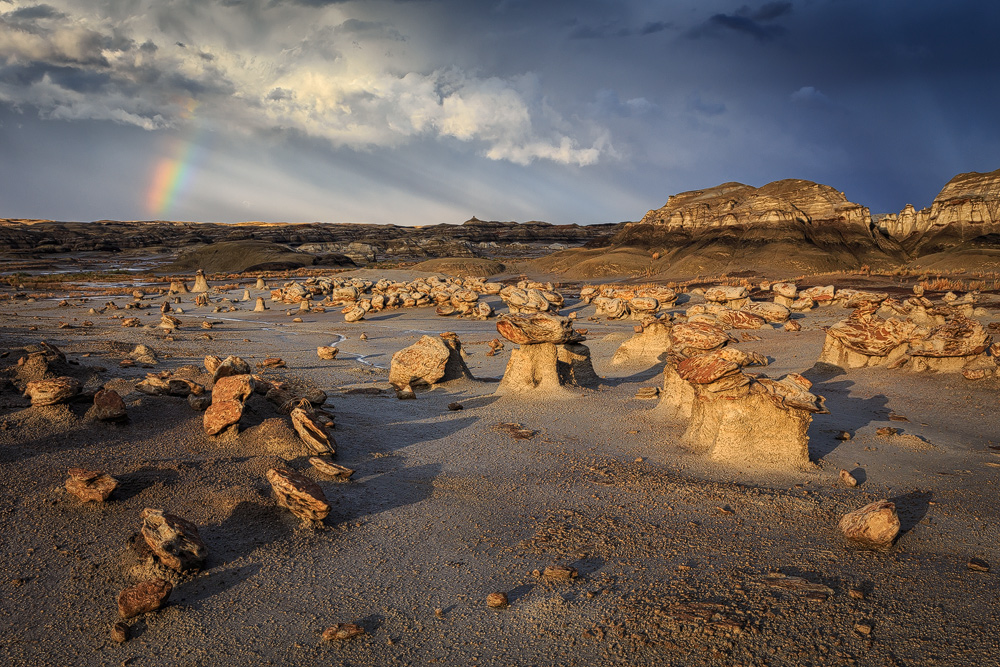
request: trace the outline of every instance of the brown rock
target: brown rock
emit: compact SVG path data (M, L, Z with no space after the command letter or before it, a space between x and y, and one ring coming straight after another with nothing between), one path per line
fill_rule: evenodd
M458 402L448 403L447 409L450 411L459 411L464 409L464 406Z
M291 409L290 416L293 427L301 439L312 452L319 454L334 454L336 445L324 426L316 422L311 415L301 408Z
M543 572L543 576L549 579L569 581L578 577L578 573L577 569L569 566L561 565L546 566Z
M288 509L296 516L306 521L320 521L329 515L331 509L322 490L315 482L301 474L282 468L267 470L267 478L272 486L278 503Z
M81 385L76 379L64 376L52 379L31 381L27 383L24 395L30 397L32 406L46 406L70 401L80 393Z
M203 421L203 426L206 434L215 436L231 426L238 424L242 416L244 406L242 402L233 400L227 401L214 401L206 409Z
M118 482L115 478L105 473L79 468L70 468L68 471L69 477L64 485L67 490L84 502L103 502L108 498L117 486Z
M97 391L94 397L94 403L91 414L94 418L104 421L119 421L127 418L127 413L125 403L119 394L114 389L102 389Z
M199 534L197 527L192 523L178 516L166 513L161 510L146 508L141 513L143 524L141 532L145 541L156 556L165 566L180 572L191 569L196 570L201 568L207 555L207 549Z
M347 479L351 477L355 471L346 467L336 464L319 457L312 457L308 459L310 463L317 471L329 476L342 479Z
M146 581L125 589L118 596L118 607L120 616L127 619L141 614L160 609L166 602L172 590L171 582L159 578Z
M796 332L801 331L801 324L794 320L788 320L783 327L784 330L790 332Z
M358 625L351 623L339 623L326 629L322 634L323 639L329 641L344 641L365 634L364 628Z
M268 357L263 360L260 364L261 367L266 368L285 368L286 364L281 358L277 357Z
M496 328L503 337L512 342L523 345L546 343L561 344L581 341L584 337L572 328L572 323L568 318L556 316L546 313L538 313L531 315L503 315L497 320Z
M320 359L331 360L335 359L339 351L339 348L332 346L318 346L317 349L317 353Z
M969 559L967 563L967 567L969 570L981 572L990 572L990 564L986 561L982 559L973 557Z
M840 480L845 486L852 487L857 487L858 483L857 479L848 471L845 469L841 469L839 475Z
M883 437L888 437L896 435L900 432L900 429L892 427L880 427L876 429L876 435Z
M389 381L393 386L398 387L421 385L430 385L446 379L446 370L451 354L451 348L440 338L435 338L425 335L416 343L395 353L392 357L389 377Z
M241 358L236 356L230 356L218 364L213 371L213 382L218 382L218 380L224 377L236 375L245 375L250 374L252 370L249 364ZM210 362L207 356L205 360L207 370ZM212 358L213 361L218 358Z
M509 603L507 594L503 592L495 592L489 594L486 599L487 606L493 608L502 608L508 606Z
M867 546L879 548L886 548L890 546L899 534L900 524L894 503L886 500L881 500L870 504L856 511L846 514L839 523L839 528L847 539Z
M252 376L248 374L242 374L238 375L230 375L219 378L215 383L212 390L212 404L220 402L233 401L242 403L248 399L252 394L254 390L254 380Z
M123 622L117 622L112 627L110 635L112 640L117 643L125 643L129 638L129 626Z

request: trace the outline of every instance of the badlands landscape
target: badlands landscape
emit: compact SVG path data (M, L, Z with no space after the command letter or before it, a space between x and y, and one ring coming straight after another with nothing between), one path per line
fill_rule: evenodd
M998 660L997 617L1000 337L1000 171L955 176L926 209L876 215L832 187L794 179L755 187L733 183L676 195L635 222L592 226L483 222L416 228L367 225L8 221L0 225L0 527L2 534L0 653L10 665L987 665Z

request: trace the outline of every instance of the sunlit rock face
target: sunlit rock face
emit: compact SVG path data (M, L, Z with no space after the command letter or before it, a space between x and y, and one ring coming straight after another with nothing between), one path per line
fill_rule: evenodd
M898 240L911 254L924 255L941 251L978 237L1000 232L1000 169L987 173L971 172L957 175L948 182L929 207L918 211L909 203L899 214L885 216L879 223L880 228L887 234Z
M677 273L717 273L750 270L767 272L780 265L784 270L805 273L852 268L896 266L905 259L897 242L877 232L868 209L847 199L845 194L829 186L799 179L785 179L758 188L740 183L726 183L712 188L681 193L670 197L662 208L649 211L639 222L625 224L612 240L613 245L647 247L661 253Z

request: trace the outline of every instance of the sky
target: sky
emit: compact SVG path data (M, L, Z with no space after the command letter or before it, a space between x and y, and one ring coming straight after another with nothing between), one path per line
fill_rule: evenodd
M800 0L755 2L716 0L68 0L0 0L0 218L391 223L405 225L459 223L469 218L587 224L636 220L675 193L736 181L758 186L781 178L802 178L831 185L875 213L927 206L952 175L1000 169L1000 3L962 0Z

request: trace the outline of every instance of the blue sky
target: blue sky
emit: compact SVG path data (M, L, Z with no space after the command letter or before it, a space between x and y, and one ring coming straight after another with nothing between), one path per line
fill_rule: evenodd
M592 223L637 219L675 193L735 180L757 186L781 178L804 178L832 185L875 212L897 211L907 203L925 207L953 174L1000 169L1000 51L995 47L1000 5L982 2L811 0L773 2L538 0L406 0L353 2L328 0L0 0L0 216L68 220L135 219L307 221L424 224L481 219Z

